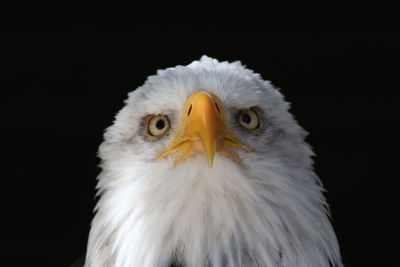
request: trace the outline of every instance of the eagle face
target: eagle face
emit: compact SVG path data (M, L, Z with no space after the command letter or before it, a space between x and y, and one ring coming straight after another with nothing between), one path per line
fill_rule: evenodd
M130 93L125 106L117 115L113 125L108 128L99 150L103 170L98 179L98 192L100 196L90 232L85 266L168 266L173 263L188 266L326 266L334 265L341 266L339 250L336 238L328 218L327 204L321 192L323 188L312 168L312 151L304 141L306 133L297 123L288 111L289 105L278 90L258 75L236 62L232 63L222 62L204 56L199 60L187 65L158 71L156 76L150 76L143 86Z

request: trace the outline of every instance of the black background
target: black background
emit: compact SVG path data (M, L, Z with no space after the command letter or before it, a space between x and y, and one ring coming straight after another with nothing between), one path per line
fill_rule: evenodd
M108 32L97 26L86 25L77 27L55 27L46 31L3 32L0 39L1 137L2 170L0 203L1 211L1 266L67 266L84 253L94 205L95 179L99 171L96 150L102 139L103 129L110 125L116 112L121 108L128 92L143 84L147 76L155 73L157 69L187 64L205 54L220 60L239 60L281 89L287 100L292 103L292 111L300 124L310 132L308 140L316 152L315 167L327 190L326 196L332 210L333 224L339 240L343 257L349 266L396 266L398 259L399 228L398 181L399 151L397 145L398 131L400 35L396 33L272 33L259 30L250 31L244 28L199 28L181 25L149 26L138 25L129 32Z

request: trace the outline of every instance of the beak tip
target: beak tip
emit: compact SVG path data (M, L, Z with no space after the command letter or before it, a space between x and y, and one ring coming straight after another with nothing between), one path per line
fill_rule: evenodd
M210 153L211 152L207 153L208 164L211 169L213 166L215 151L212 152Z
M213 161L209 161L208 164L210 169L211 168L213 167Z

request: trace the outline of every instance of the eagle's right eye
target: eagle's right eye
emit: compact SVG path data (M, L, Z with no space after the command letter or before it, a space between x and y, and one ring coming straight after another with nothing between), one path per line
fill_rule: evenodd
M147 132L149 137L152 138L159 138L166 134L168 130L170 127L168 116L164 115L150 115L147 120Z

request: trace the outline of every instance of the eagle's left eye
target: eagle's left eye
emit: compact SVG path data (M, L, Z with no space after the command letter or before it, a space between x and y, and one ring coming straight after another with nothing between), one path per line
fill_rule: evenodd
M259 117L257 113L253 108L248 108L250 109L245 109L240 111L237 119L239 123L239 125L247 130L255 130L259 128L260 124Z
M148 136L152 138L159 138L165 134L166 134L170 126L168 116L164 115L150 115L148 118L147 128Z

